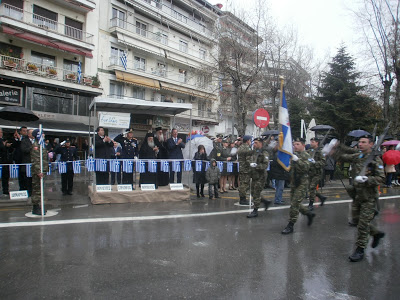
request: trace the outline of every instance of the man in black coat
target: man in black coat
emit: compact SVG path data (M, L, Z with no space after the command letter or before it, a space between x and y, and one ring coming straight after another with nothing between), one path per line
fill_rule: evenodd
M62 173L61 176L62 194L65 195L72 195L73 183L74 172L73 171L73 165L72 161L79 160L79 156L78 156L76 147L71 146L70 140L66 140L64 144L65 145L60 146L55 150L56 154L61 154L60 161L65 162L67 162L66 167L66 173Z
M103 127L98 127L96 130L97 133L95 137L95 158L100 159L109 159L112 151L113 143L110 137L106 136L105 137L105 132ZM96 184L99 185L105 185L109 184L109 180L108 163L107 164L107 170L105 171L96 171Z
M154 142L158 149L157 159L168 159L168 151L166 147L166 139L163 133L162 127L159 127L155 128L155 133ZM159 163L158 162L157 179L158 186L165 186L169 184L169 173L161 171L161 164Z
M182 149L185 148L185 144L183 143L181 138L178 138L178 134L177 129L172 129L171 134L171 138L168 139L166 143L167 143L167 148L169 153L168 158L171 159L182 159L183 161L183 156ZM177 173L177 183L181 183L182 173L182 162L180 162L180 172ZM170 183L174 183L174 177L175 173L173 170L172 163L170 166Z
M138 143L137 139L133 137L133 128L131 128L126 130L125 137L121 134L114 138L114 140L121 144L122 149L121 154L121 159L133 159L138 156ZM133 185L133 173L122 172L122 180L123 184L129 184Z
M152 133L147 133L144 140L139 152L139 158L141 159L150 160L154 160L158 157L157 156L159 150L154 141L154 137ZM146 164L145 173L141 173L140 176L140 184L155 184L156 189L157 187L157 173L155 172L149 172L149 162L146 162Z

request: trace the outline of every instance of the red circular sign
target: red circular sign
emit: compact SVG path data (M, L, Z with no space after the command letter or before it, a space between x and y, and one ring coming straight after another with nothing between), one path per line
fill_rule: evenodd
M253 114L253 119L256 126L260 128L265 128L268 126L270 119L269 113L264 109L260 108L262 109L257 109Z
M204 134L208 134L210 130L208 126L203 126L201 129L201 130Z

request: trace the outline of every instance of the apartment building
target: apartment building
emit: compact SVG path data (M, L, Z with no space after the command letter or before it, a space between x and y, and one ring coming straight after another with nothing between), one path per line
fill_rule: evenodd
M127 103L137 103L148 106L147 110L130 111L132 124L138 137L144 136L148 130L161 126L165 129L175 127L182 134L188 133L190 129L199 130L207 127L209 135L214 133L213 127L217 124L218 92L217 80L213 78L214 74L204 72L205 66L211 66L217 50L212 32L220 9L203 0L171 0L167 1L157 0L99 0L98 6L99 16L98 58L98 75L104 89L102 97L108 99L110 103L116 99L125 99ZM192 123L191 125L189 108L186 112L171 116L166 108L184 106L192 108ZM165 105L165 113L156 113L152 108L153 102L158 102L156 106Z
M48 134L53 132L55 136L63 134L83 134L88 131L89 117L89 105L93 98L103 93L101 86L97 79L97 64L94 60L96 48L98 15L94 12L99 8L95 1L87 0L73 0L69 1L57 0L50 1L40 0L1 0L0 8L0 106L17 105L29 108L37 114ZM16 124L0 119L0 126L14 128ZM26 124L30 127L38 124Z

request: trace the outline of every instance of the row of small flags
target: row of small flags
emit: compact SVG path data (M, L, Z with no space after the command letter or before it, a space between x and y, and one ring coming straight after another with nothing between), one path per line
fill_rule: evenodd
M133 160L122 160L122 171L126 173L133 173L134 169L134 165L137 172L142 173L148 172L155 173L157 172L159 167L161 172L169 173L171 168L173 172L181 172L183 166L183 170L187 172L192 170L192 160L176 161L163 161L159 162L152 160L148 161L140 160L136 160L136 164ZM106 172L108 171L117 173L121 171L121 160L94 159L86 159L86 167L89 172L99 171L100 172ZM198 172L205 171L209 168L210 162L205 162L198 160L195 161L194 171ZM20 165L10 165L9 170L10 178L19 178ZM58 173L62 174L67 173L67 162L57 162ZM77 174L81 173L81 161L72 161L73 172L73 173ZM233 162L227 162L227 173L233 173ZM26 173L27 177L32 177L31 172L31 163L26 165ZM217 165L221 172L223 171L224 162L218 160ZM49 164L49 170L46 175L51 175L51 164ZM0 166L0 179L2 176L3 166ZM236 164L239 170L239 163Z

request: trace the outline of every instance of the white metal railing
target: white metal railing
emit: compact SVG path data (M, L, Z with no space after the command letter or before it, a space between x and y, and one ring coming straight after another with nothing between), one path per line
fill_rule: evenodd
M93 43L93 34L88 33L79 29L69 26L33 13L29 12L23 10L5 3L0 5L0 16L6 16L12 19L24 22L24 23L36 26L49 31L52 31L65 36L88 43Z
M69 70L55 67L50 65L36 63L22 59L17 58L3 55L0 55L0 68L31 75L43 77L60 81L64 81L84 85L93 86L93 77L89 75L82 73L80 74L76 71Z
M157 32L155 33L136 27L136 25L125 21L118 18L112 18L110 21L110 27L116 27L125 29L131 33L139 36L144 39L154 41L174 49L188 54L189 55L200 59L209 62L208 57L204 49L200 50L193 49L192 47L188 47L188 44L184 44L179 42L173 41L168 38L167 33L161 32Z

